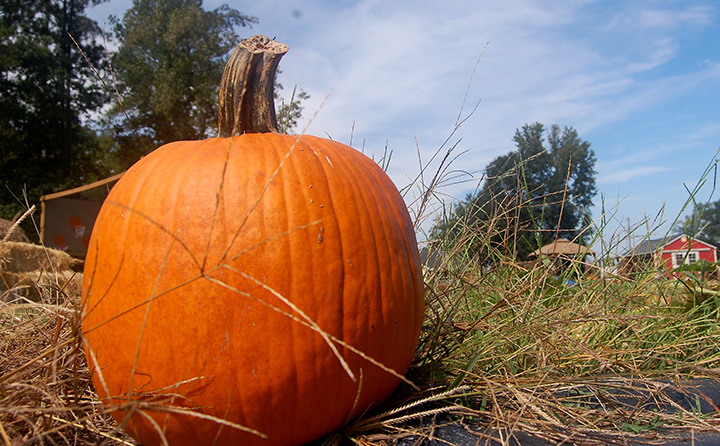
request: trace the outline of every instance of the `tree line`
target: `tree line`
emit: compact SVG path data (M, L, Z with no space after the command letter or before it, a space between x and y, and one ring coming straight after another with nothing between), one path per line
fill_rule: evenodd
M556 239L564 238L582 245L588 245L595 235L590 210L593 198L597 195L595 180L595 155L588 142L581 139L574 128L553 125L547 130L542 123L525 124L514 135L515 150L494 159L485 167L482 185L438 218L430 233L430 242L435 243L437 248L451 252L460 245L475 262L488 265L507 260L528 260L533 252ZM700 239L720 248L720 200L704 203L693 199L693 210L671 229L673 233Z
M595 155L588 142L581 139L574 128L553 125L547 130L542 123L525 124L512 137L517 149L496 158L486 166L484 181L478 190L468 195L449 212L439 218L431 231L431 241L445 245L439 248L451 251L456 246L463 246L477 263L490 264L508 259L526 260L533 251L559 238L569 239L581 244L588 242L592 236L590 208L597 191L595 183Z
M694 201L692 212L684 218L684 220L677 225L675 229L676 232L685 234L691 237L696 237L717 247L720 248L720 200L705 203Z
M10 219L27 205L38 202L40 196L89 183L123 171L147 153L168 142L211 137L217 134L217 94L224 65L229 53L241 40L237 30L250 27L259 20L225 5L205 11L200 0L135 0L122 18L111 17L105 29L86 15L86 9L108 0L0 0L0 218ZM279 100L277 113L280 127L290 134L301 115L301 102L309 96L300 89L289 101ZM108 52L108 46L118 48Z

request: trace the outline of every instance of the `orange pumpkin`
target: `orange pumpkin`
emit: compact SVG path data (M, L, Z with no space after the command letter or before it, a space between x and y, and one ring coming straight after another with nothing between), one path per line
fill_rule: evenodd
M93 383L103 401L127 433L146 446L162 444L161 434L172 445L299 445L325 435L390 396L411 362L420 332L424 306L421 266L413 227L402 198L389 178L374 162L350 147L323 138L239 131L240 135L166 144L135 164L112 189L94 226L85 267L83 291L83 330ZM278 61L267 62L272 45L257 40L239 44L243 57L264 59L258 71L273 76ZM231 118L243 113L224 108L234 128L244 128ZM253 94L271 86L265 78L262 87L241 90ZM241 91L236 84L229 87L224 82L222 92ZM240 98L225 98L241 108ZM244 78L245 86L261 81ZM229 128L221 121L221 135Z

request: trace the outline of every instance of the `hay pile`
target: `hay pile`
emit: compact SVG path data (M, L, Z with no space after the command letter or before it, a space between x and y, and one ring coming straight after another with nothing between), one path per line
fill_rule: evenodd
M30 300L36 302L50 302L57 293L61 291L70 296L80 296L82 283L81 275L76 272L80 263L65 252L28 243L16 242L0 242L0 294L0 300L7 302L22 300Z
M90 383L90 374L85 358L80 331L81 313L81 275L72 271L73 261L66 253L23 243L6 242L0 246L0 255L3 260L2 275L4 281L20 279L15 285L10 285L0 301L0 445L55 445L132 444L118 430L117 425L102 406Z
M7 241L21 242L26 243L31 243L25 232L19 227L15 227L12 231L8 237ZM13 226L14 223L8 220L0 219L0 240L3 240L6 236L8 232Z

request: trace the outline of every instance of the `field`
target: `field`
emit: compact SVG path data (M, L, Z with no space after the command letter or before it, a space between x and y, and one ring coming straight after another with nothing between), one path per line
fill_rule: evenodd
M377 412L367 414L328 440L332 442L384 445L422 430L413 422L419 419L447 420L499 430L511 439L512 433L525 432L556 443L569 439L579 444L605 444L636 436L651 440L681 431L718 431L718 413L701 409L712 403L697 397L693 408L681 407L670 397L700 378L716 379L720 370L717 270L704 274L686 274L683 280L653 268L629 274L614 274L574 261L560 272L550 260L533 264L499 263L490 268L473 263L467 237L463 243L443 248L437 255L435 265L425 273L427 311L420 344L408 378L421 388L420 393L405 385ZM5 291L0 309L0 440L4 445L38 444L132 444L102 406L91 385L80 332L80 297L77 289L60 282L44 285L40 302L20 299L7 303L17 289Z

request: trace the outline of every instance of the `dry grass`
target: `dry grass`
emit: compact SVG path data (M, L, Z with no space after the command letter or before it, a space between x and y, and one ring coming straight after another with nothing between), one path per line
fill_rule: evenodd
M529 433L553 443L600 444L624 444L627 438L658 439L679 431L720 432L720 413L703 413L690 407L677 405L677 395L689 390L698 377L715 381L720 374L718 302L708 298L698 305L687 305L694 298L680 282L652 273L580 281L572 286L563 285L563 277L556 279L544 265L538 265L528 270L512 264L475 277L462 269L430 274L428 323L414 372L417 379L426 380L426 387L452 388L459 385L466 386L461 399L469 423L502 431L511 437L513 432Z
M79 296L81 292L82 277L75 272L81 269L80 262L64 252L54 249L47 249L41 246L29 243L15 242L0 242L0 301L7 302L22 298L28 299L36 302L56 302L55 297L59 291L67 295Z
M18 224L33 212L34 206L12 225L8 225L0 243L0 276L2 283L0 298L0 440L4 446L31 444L98 444L110 442L117 444L130 444L100 402L92 387L83 348L80 326L81 277L72 271L77 262L64 252L48 249L27 243L27 237L17 237Z
M520 431L554 443L623 444L630 438L652 442L681 431L720 432L720 415L711 401L711 410L700 411L702 400L691 406L677 404L677 395L691 388L697 378L715 380L720 374L720 301L715 283L708 276L680 281L652 268L630 274L603 275L574 259L561 273L551 261L520 265L498 254L491 269L479 264L472 250L494 238L497 225L492 221L480 228L468 226L450 243L438 243L438 265L425 273L427 313L416 358L407 376L420 390L404 384L383 407L356 420L325 440L330 445L344 444L389 445L409 436L428 438L440 424L452 422L483 428L485 433L498 432L506 444ZM40 302L29 301L11 287L0 301L0 445L89 444L133 444L102 405L91 384L80 331L80 294L62 275L55 275L53 283L40 284ZM50 270L70 267L59 261L35 265ZM512 210L503 209L498 220L512 214ZM510 245L500 251L514 252Z
M720 415L717 410L701 411L699 399L695 406L677 405L677 395L689 389L697 378L715 380L720 374L720 304L713 280L677 281L655 270L601 277L584 273L584 264L574 260L560 276L553 263L517 264L508 259L489 270L477 265L469 248L492 239L493 223L479 230L470 227L454 244L442 246L437 267L426 272L426 318L416 358L407 377L422 389L418 391L404 384L380 410L366 414L325 440L330 445L343 444L390 445L405 437L428 438L441 423L455 422L484 429L480 436L498 431L506 444L520 431L555 443L600 444L624 444L630 437L651 443L681 431L720 432ZM0 445L69 444L133 444L99 401L90 381L80 330L80 291L58 275L54 283L45 284L40 303L18 297L12 288L4 294L16 296L16 301L0 303Z
M80 331L80 298L78 294L71 295L59 291L63 284L56 284L52 303L27 301L22 299L0 305L0 444L7 445L42 444L99 444L111 439L116 444L132 444L119 432L115 423L102 406L90 383L90 376L82 347Z
M422 436L427 429L416 424L417 419L455 420L505 432L508 439L516 432L530 433L555 443L570 439L577 444L613 444L638 435L650 440L667 436L667 431L718 431L720 417L678 406L669 392L690 385L683 378L715 377L720 363L717 316L698 308L690 311L671 305L646 304L647 293L685 294L673 288L673 281L660 288L650 278L640 282L621 278L588 282L572 288L552 285L548 291L550 278L541 266L527 272L511 265L503 270L477 277L431 273L427 275L429 307L421 346L409 377L424 390L418 393L405 386L384 408L385 412L370 414L354 422L330 440L341 443L351 438L363 444L387 444L410 435ZM79 296L56 292L53 304L22 301L0 307L0 398L0 441L6 445L37 444L135 444L122 434L93 391L79 333Z
M22 229L14 226L16 222L0 219L0 240L4 240L7 236L7 240L11 241L29 243L29 239L25 233Z

